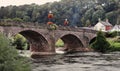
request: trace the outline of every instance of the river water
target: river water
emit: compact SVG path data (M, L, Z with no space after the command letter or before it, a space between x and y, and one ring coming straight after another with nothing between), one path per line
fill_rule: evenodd
M120 71L120 52L113 52L105 54L103 54L95 52L78 52L80 53L65 54L61 54L63 55L58 54L50 56L43 56L39 58L35 59L31 59L32 61L31 66L32 64L32 71Z

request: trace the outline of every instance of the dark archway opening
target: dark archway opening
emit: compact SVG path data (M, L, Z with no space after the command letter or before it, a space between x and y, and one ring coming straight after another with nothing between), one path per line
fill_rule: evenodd
M94 42L96 41L96 37L94 37L94 38L90 40L89 45L90 45Z
M28 47L27 49L30 49L31 52L42 52L49 51L47 50L49 46L48 47L48 42L47 41L42 35L37 32L30 30L24 30L26 31L22 31L18 33L21 34L23 36L27 39Z
M14 46L17 48L15 49L22 50L29 50L29 43L27 39L23 36L21 34L17 34L13 37L14 41L12 41Z
M62 36L60 39L64 42L64 46L60 49L61 51L70 52L79 51L83 46L83 45L79 38L74 35L70 34L69 34Z

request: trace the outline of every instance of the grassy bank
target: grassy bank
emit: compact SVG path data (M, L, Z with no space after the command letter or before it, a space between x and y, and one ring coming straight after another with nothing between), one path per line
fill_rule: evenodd
M113 38L107 38L108 42L112 45L110 47L110 51L120 51L120 37L117 37Z

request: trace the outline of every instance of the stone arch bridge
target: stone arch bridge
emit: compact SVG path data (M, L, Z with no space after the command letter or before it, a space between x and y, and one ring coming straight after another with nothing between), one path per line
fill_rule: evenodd
M96 31L89 29L82 28L68 27L62 27L64 26L59 27L55 30L48 30L47 28L43 27L42 28L38 27L26 27L10 26L6 27L2 26L0 26L0 32L1 32L7 35L8 37L13 36L19 33L20 34L24 36L29 42L30 45L30 49L33 54L54 54L55 52L55 44L57 40L61 38L63 41L65 45L64 44L64 48L65 48L70 51L86 51L89 46L90 41L95 37L96 37Z

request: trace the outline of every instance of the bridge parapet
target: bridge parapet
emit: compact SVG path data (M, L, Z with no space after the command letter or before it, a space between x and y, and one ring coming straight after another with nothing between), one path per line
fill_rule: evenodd
M71 31L80 32L84 32L96 34L97 31L89 28L77 27L64 26L60 26L56 29L60 30Z
M0 26L8 26L6 27L10 26L8 27L12 26L26 28L32 28L45 29L49 29L49 25L36 23L26 22L28 23L15 22L0 22ZM58 26L57 29L58 30L73 31L78 32L84 32L96 34L94 33L98 32L94 30L89 28L77 27L63 26Z

